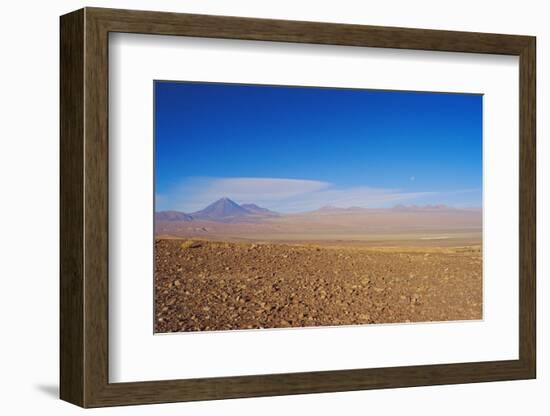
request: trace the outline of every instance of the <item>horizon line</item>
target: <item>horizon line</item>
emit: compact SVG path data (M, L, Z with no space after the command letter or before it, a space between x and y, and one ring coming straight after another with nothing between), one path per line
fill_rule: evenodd
M185 211L178 209L170 209L154 210L154 213L171 212L176 212L190 215L199 212L208 207L221 201L227 200L241 207L244 205L254 205L260 208L268 210L278 214L288 215L318 211L324 209L347 210L357 209L368 210L390 210L398 208L409 209L442 209L465 210L482 210L484 206L461 206L445 204L396 204L392 206L384 207L374 207L353 205L347 206L341 206L328 204L322 205L317 208L287 213L275 210L268 207L251 202L244 203L240 203L229 197L225 196L215 200L198 210L192 211Z

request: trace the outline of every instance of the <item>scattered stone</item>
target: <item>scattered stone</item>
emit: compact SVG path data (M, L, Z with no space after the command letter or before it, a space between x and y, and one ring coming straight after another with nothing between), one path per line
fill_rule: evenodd
M438 251L405 253L369 248L291 246L283 244L257 244L157 239L155 243L155 332L168 332L339 325L480 319L483 305L482 293L481 252Z

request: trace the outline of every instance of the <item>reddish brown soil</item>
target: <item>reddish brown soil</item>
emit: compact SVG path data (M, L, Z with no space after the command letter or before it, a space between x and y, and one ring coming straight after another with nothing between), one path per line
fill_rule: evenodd
M405 248L381 249L349 247L326 247L307 245L229 243L167 239L158 239L155 244L155 332L196 331L314 326L437 321L482 319L482 265L480 247L411 249Z

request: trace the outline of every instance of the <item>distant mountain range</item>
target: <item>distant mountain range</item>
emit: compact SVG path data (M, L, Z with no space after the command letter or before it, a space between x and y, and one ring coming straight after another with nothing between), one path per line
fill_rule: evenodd
M315 213L332 214L345 213L363 211L368 210L368 208L357 207L355 206L345 208L333 206L331 205L327 205L315 210L309 212Z
M190 213L186 213L178 211L163 211L155 213L155 220L165 222L176 222L205 221L224 222L228 223L235 222L252 222L268 218L280 217L283 215L252 203L240 205L227 197L218 200L201 210ZM318 215L329 216L350 214L357 215L377 211L412 213L413 212L429 212L433 213L444 212L454 212L471 211L467 209L462 210L444 205L404 205L400 204L392 208L376 209L357 207L352 207L344 208L332 206L324 206L316 210L303 213L296 215L305 215L309 214Z
M237 220L256 219L268 217L275 217L281 215L266 208L261 207L255 204L246 204L240 205L228 198L225 197L218 200L201 210L191 213L185 213L177 211L163 211L155 213L155 219L159 221L185 221L202 220L228 222Z
M442 211L455 210L455 208L443 204L429 205L431 204L425 205L406 205L400 204L393 207L392 210L397 211Z
M224 219L231 217L241 217L246 216L252 214L252 213L235 202L228 198L221 198L200 211L195 212L190 215L194 218L201 219L211 219L215 220Z
M255 204L242 204L241 207L250 212L256 214L273 216L274 215L279 215L279 214L266 208L261 207Z
M473 210L476 211L480 208L457 208L442 204L429 205L406 205L400 204L395 206L391 209L397 211L422 211L426 212L443 211L469 211Z
M460 211L459 209L446 205L441 204L435 205L407 205L399 204L389 208L370 208L353 206L351 207L338 207L330 205L324 206L316 210L308 212L304 214L331 215L358 214L377 211L400 212L429 212L433 213L437 212L456 211Z
M161 212L157 212L155 215L155 219L161 221L189 221L193 220L192 216L178 211L163 211Z

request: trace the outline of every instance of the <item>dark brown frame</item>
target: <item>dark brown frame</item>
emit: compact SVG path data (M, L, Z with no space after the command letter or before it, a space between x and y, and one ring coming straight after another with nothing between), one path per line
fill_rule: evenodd
M327 392L536 378L536 279L535 275L536 251L535 86L536 41L535 37L306 22L91 8L84 8L61 17L61 94L61 159L60 326L60 395L62 399L83 407L92 407ZM281 374L126 383L109 383L108 376L108 60L108 36L109 32L118 32L307 43L511 55L520 56L520 144L520 178L519 359L515 360Z

